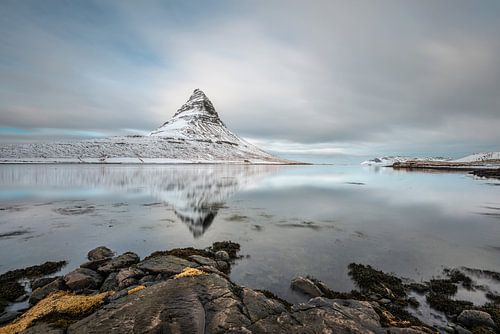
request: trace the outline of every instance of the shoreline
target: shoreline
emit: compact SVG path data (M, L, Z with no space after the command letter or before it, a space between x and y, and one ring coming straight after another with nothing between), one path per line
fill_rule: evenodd
M32 305L0 328L0 333L132 333L139 329L149 333L163 332L224 333L293 333L330 331L337 332L376 333L433 333L440 331L463 333L467 330L483 333L494 333L500 321L500 297L491 291L487 291L491 303L479 307L469 302L452 299L458 288L473 289L485 289L470 278L471 274L483 275L500 282L500 273L469 268L445 269L443 278L422 282L408 281L365 265L353 263L349 265L349 275L358 288L349 292L336 292L314 277L295 277L291 282L292 289L311 298L306 302L293 305L268 291L248 288L232 282L229 276L232 266L241 257L239 244L224 240L204 249L182 248L154 252L141 260L135 253L129 252L116 256L110 249L102 246L88 252L89 261L63 276L49 276L58 272L65 262L48 262L42 265L15 270L0 275L0 300L28 301ZM447 326L431 326L414 316L420 302L413 297L414 292L421 294L431 308L446 314ZM23 278L33 292L26 293L23 286L18 283Z

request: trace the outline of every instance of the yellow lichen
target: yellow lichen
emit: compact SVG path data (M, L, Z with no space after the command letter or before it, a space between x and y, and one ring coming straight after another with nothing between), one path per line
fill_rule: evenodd
M144 285L140 285L136 287L131 289L127 292L128 294L129 295L130 295L139 291L140 291L146 287Z
M86 315L92 312L103 303L104 298L109 294L107 292L90 296L82 295L77 295L67 292L59 291L50 294L22 315L12 323L0 328L0 334L13 334L21 332L32 325L34 321L54 315L63 317L78 318Z
M190 277L202 275L206 274L205 272L195 268L187 267L182 271L182 272L174 276L174 279L182 278L183 277Z

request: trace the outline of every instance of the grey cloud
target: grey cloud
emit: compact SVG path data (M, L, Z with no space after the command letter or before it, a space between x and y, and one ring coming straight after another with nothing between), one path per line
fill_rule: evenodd
M49 1L50 7L58 7L55 13L29 2L32 6L7 1L0 4L4 13L0 26L4 32L0 38L0 122L2 126L27 128L48 127L117 131L122 128L151 129L162 123L175 112L194 88L204 89L229 127L244 136L277 142L284 141L309 144L313 151L319 145L345 146L408 150L431 150L438 142L444 149L453 144L472 149L490 148L500 141L500 56L499 23L500 3L493 1L474 2L458 1L427 2L363 1L356 2L336 1L167 2L150 1L145 4L125 1L89 2L87 6L68 7L57 1Z

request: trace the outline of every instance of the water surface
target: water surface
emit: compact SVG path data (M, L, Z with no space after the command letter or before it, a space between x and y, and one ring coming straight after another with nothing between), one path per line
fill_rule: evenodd
M0 272L36 264L49 260L68 260L69 264L64 270L72 270L84 261L87 250L103 244L118 252L134 251L142 257L157 250L191 246L206 247L215 241L230 240L240 243L245 257L234 266L231 276L234 281L250 287L268 289L289 300L298 302L302 297L291 292L289 282L296 275L310 274L324 281L336 290L350 290L353 286L347 275L347 265L352 262L370 264L380 269L419 281L441 274L442 268L463 266L500 271L500 188L497 181L475 179L464 173L420 173L350 166L230 166L208 165L155 166L115 165L2 165L0 169Z

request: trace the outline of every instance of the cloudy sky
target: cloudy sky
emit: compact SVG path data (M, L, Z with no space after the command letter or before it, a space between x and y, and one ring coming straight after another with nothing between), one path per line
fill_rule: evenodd
M51 138L77 138L148 132L170 118L196 87L204 90L229 128L268 149L286 154L333 156L337 154L426 154L455 156L471 152L500 149L500 1L490 1L291 1L103 1L1 0L0 5L0 142L36 141Z

